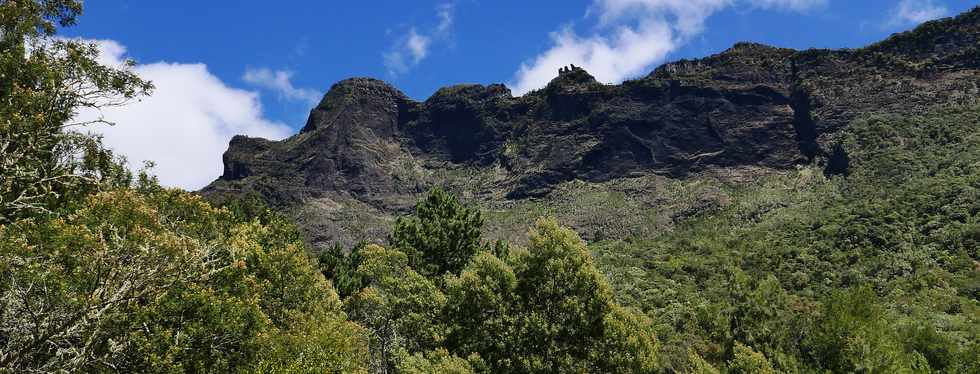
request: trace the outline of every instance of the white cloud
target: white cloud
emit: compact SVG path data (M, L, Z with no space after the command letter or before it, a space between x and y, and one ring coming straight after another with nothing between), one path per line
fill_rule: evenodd
M314 104L318 102L321 95L318 91L311 89L295 87L291 82L292 72L279 70L274 71L267 68L257 68L259 69L248 68L242 78L246 82L261 88L275 92L285 99L302 101L310 104Z
M522 64L515 77L516 83L508 84L519 95L542 87L555 77L559 68L572 63L584 68L599 80L605 82L616 82L636 73L653 62L661 60L676 47L672 30L665 24L651 22L636 29L625 27L621 28L610 38L598 35L583 38L577 35L569 28L552 33L553 47L530 62Z
M428 36L419 35L413 27L410 32L406 45L413 58L413 60L416 64L426 57L431 40Z
M917 24L942 17L948 14L948 9L934 0L901 0L893 10L891 19L883 27L888 28Z
M382 53L383 62L390 75L396 75L403 74L418 65L427 57L434 42L449 39L454 20L454 3L444 3L436 7L436 17L439 21L430 32L419 32L416 26L410 27L407 35L398 38L390 49Z
M439 19L439 23L436 28L436 33L441 33L448 32L452 26L454 21L454 4L450 3L445 3L437 6L437 16Z
M106 145L129 160L131 164L138 167L143 160L153 161L156 165L154 172L163 184L193 190L201 188L219 176L222 171L222 156L231 137L237 134L244 134L272 139L280 139L290 135L293 131L284 124L264 118L257 93L230 87L208 71L207 65L157 62L133 67L134 71L157 86L152 95L123 106L103 109L101 113L107 121L115 122L115 126L97 125L89 129L103 134ZM125 47L111 40L95 41L102 51L101 62L120 67L125 59ZM79 113L80 119L94 119L100 114L90 111Z
M410 68L409 64L406 62L402 51L398 50L393 50L382 53L384 65L390 75L398 75L407 72Z
M578 35L569 25L551 34L552 47L534 58L521 64L512 81L509 85L516 94L522 94L544 86L557 75L558 69L569 64L581 66L602 82L615 83L644 72L653 64L662 62L666 56L703 31L705 22L711 15L728 7L737 6L803 12L826 5L826 0L594 0L585 16L597 19L595 30L587 36Z

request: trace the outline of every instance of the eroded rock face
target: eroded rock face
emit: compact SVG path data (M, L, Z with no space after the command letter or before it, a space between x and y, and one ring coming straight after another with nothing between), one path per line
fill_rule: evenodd
M399 139L401 133L399 125L406 112L418 106L398 90L380 80L365 78L353 78L336 83L317 107L312 110L306 125L299 134L279 142L236 136L224 156L225 172L220 179L204 190L214 196L248 189L265 197L275 205L287 205L318 197L326 193L346 193L366 200L377 199L383 203L383 196L414 191L416 187L397 183L392 174L382 166L406 154Z
M926 23L919 28L862 49L797 51L743 42L715 56L665 64L643 78L616 85L600 84L582 68L564 68L546 88L515 98L504 85L460 85L441 89L424 102L416 102L383 81L356 77L333 85L299 134L279 142L236 136L224 156L225 174L201 192L213 200L254 192L280 208L300 205L333 207L354 204L377 215L409 208L419 192L469 177L458 170L481 170L493 177L468 194L478 199L520 199L546 195L559 183L575 180L594 182L653 174L677 178L715 167L791 168L800 163L824 162L833 154L847 151L835 148L835 133L859 116L880 113L915 113L935 105L976 103L980 93L980 8L955 18ZM350 221L350 215L327 215L326 221L308 225L318 229L309 235L325 242L344 236L331 232L329 220Z

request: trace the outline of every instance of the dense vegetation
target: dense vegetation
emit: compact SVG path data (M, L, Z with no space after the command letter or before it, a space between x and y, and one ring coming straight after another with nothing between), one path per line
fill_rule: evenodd
M416 215L397 222L389 249L376 245L358 246L348 255L335 250L320 255L324 272L339 281L349 316L370 331L371 368L376 372L419 372L454 370L465 372L652 372L655 368L657 343L651 320L643 314L616 304L606 279L596 268L589 251L576 233L550 220L539 221L530 233L527 248L508 248L500 243L492 246L480 240L482 214L461 205L456 198L437 189L416 207ZM448 260L460 258L458 267Z
M817 168L806 167L788 175L771 177L751 187L733 188L731 205L689 220L673 231L651 240L601 242L592 246L620 301L644 309L656 322L662 345L661 366L681 371L704 360L722 369L738 358L743 346L759 353L776 371L783 372L977 372L980 354L980 240L980 134L980 108L937 108L934 112L906 118L873 118L853 123L838 140L849 161L849 176L826 179Z
M93 136L71 122L80 109L120 104L150 92L153 85L126 71L98 65L94 46L54 38L56 28L73 25L81 7L73 0L14 0L0 3L0 151L0 372L300 372L507 373L600 372L633 373L913 372L980 373L980 139L980 108L940 108L914 117L873 117L853 123L836 138L831 165L840 175L828 178L814 165L726 188L731 201L687 218L661 234L626 240L597 241L588 246L571 230L550 219L537 220L520 246L484 239L488 217L438 188L417 204L414 213L398 220L386 245L366 244L310 255L292 224L254 199L241 199L216 208L192 193L160 187L148 172L132 172Z

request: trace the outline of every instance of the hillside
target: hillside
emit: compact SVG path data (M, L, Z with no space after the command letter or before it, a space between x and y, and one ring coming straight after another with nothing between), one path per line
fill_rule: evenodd
M847 148L838 146L842 132L855 120L876 114L909 115L925 113L935 106L974 105L980 96L980 11L974 10L957 17L932 22L861 49L797 51L742 42L717 55L665 64L646 76L617 85L601 84L580 67L563 68L547 87L515 98L504 85L461 85L442 88L422 103L412 100L386 82L368 78L353 78L336 83L312 111L304 129L282 142L236 136L224 156L224 174L201 192L213 202L248 195L258 196L294 218L314 247L383 240L394 217L407 211L422 193L435 186L446 188L501 218L487 229L492 237L519 241L510 234L542 215L555 215L590 238L653 237L687 217L731 202L725 188L750 184L764 176L792 172L801 166L820 167L826 175L847 174Z

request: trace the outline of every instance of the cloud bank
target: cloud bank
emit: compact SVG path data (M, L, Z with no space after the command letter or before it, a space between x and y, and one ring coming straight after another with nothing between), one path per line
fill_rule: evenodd
M572 63L585 68L601 82L618 83L625 79L642 73L703 31L705 21L713 14L729 7L738 6L752 8L804 12L826 5L827 0L595 0L586 13L586 19L595 20L595 30L587 35L579 35L569 24L550 34L552 45L548 50L521 64L509 85L516 94L522 94L544 86L555 77L559 68Z
M89 130L103 134L106 145L129 160L131 166L139 166L145 159L157 164L153 171L164 185L193 190L199 189L219 176L222 171L221 157L231 137L238 134L275 139L281 139L291 134L292 130L284 124L266 119L256 92L232 88L209 72L206 65L162 62L134 66L133 70L142 77L153 82L156 87L152 95L124 106L105 108L101 112L105 119L116 124L112 126L102 125L91 126ZM122 66L127 48L112 40L94 41L101 50L100 62L114 66ZM99 112L89 111L79 113L79 120L98 118Z

